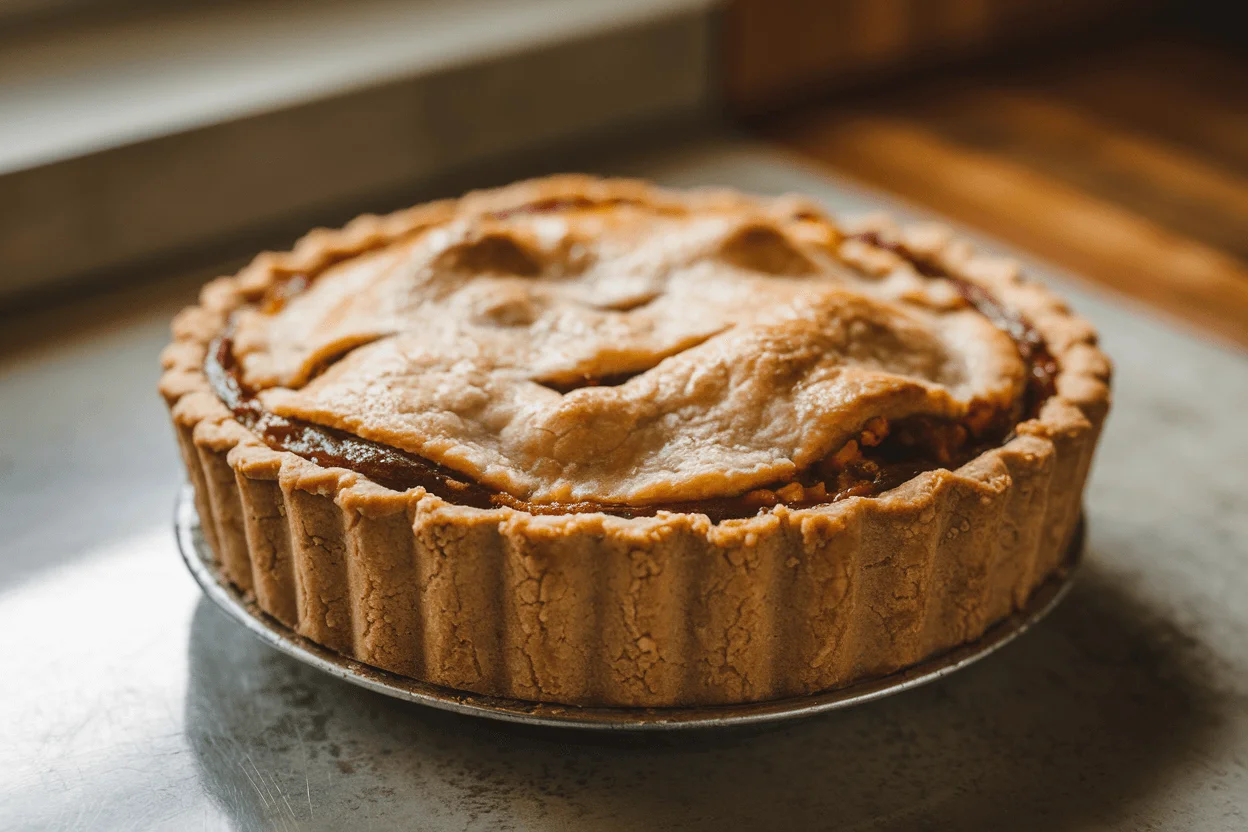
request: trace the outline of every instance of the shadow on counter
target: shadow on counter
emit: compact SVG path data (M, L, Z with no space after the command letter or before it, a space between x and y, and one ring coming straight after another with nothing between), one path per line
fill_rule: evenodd
M337 829L346 827L443 829L555 828L720 830L741 828L826 829L1069 828L1117 816L1217 740L1227 703L1207 685L1199 645L1097 570L1095 550L1069 597L1042 625L982 663L945 680L880 702L774 728L652 735L609 735L506 725L424 709L349 686L269 649L204 600L195 611L190 642L186 724L205 786L239 828Z

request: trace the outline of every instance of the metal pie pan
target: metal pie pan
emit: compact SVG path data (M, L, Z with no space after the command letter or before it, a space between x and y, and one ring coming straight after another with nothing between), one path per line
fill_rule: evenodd
M296 659L344 681L395 698L456 713L530 725L612 731L657 731L754 725L796 719L862 704L923 685L965 668L1016 638L1049 613L1066 594L1082 557L1084 531L1082 520L1073 539L1064 568L1036 591L1024 607L989 630L980 639L934 657L894 674L835 690L799 697L746 704L681 708L582 707L528 702L454 690L391 673L344 657L301 636L261 611L255 603L220 576L211 552L202 535L190 485L185 485L179 494L175 511L175 530L180 551L188 569L209 599L267 644Z

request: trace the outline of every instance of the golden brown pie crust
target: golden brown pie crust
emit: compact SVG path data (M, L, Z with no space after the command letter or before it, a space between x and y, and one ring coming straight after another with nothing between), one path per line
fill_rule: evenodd
M253 596L266 613L318 643L372 665L451 688L529 700L572 704L662 706L734 703L813 693L889 673L971 640L1018 607L1059 567L1077 522L1084 483L1109 402L1109 362L1096 346L1096 333L1047 290L1020 278L1016 265L976 253L937 227L898 229L879 218L853 230L898 240L911 252L986 291L1033 324L1060 367L1053 395L1004 442L953 471L937 467L879 495L796 509L781 505L752 517L712 522L702 514L671 512L631 518L595 513L552 515L457 505L417 488L400 494L342 468L325 468L292 453L273 450L237 420L211 387L203 369L210 344L255 303L281 303L285 284L471 216L506 226L514 212L636 205L663 210L818 213L794 200L762 200L725 192L677 194L632 181L557 176L379 217L363 216L339 231L313 231L289 253L262 255L238 275L214 280L175 321L161 381L193 485L204 532L225 577ZM746 223L717 253L744 268L800 273L802 262L756 262L792 251L756 239L775 229ZM822 220L839 259L864 272L889 272L900 265L895 254ZM473 271L472 248L460 248L454 269ZM624 494L632 481L616 477Z

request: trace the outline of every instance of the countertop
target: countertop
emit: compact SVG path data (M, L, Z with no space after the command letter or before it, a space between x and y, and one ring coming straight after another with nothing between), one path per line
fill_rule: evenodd
M775 728L646 737L610 737L496 724L398 703L325 677L267 648L201 598L176 553L170 517L182 470L155 384L169 318L208 274L176 276L7 322L0 332L0 653L0 829L576 829L1243 829L1248 827L1248 440L1248 358L1036 263L1029 271L1057 285L1097 325L1116 364L1115 403L1087 495L1088 555L1072 593L1044 623L990 658L943 681L869 705ZM727 184L758 191L803 190L847 212L884 206L887 201L757 145L727 140L701 143L649 158L603 162L604 169L646 173L671 184Z

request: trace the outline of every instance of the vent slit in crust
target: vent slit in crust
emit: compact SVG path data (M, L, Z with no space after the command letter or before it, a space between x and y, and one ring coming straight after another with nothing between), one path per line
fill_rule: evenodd
M645 366L597 377L586 375L568 378L535 378L534 382L564 395L578 389L589 387L617 387L655 368L664 361L703 344L722 333L712 332L705 335L693 338L690 342L679 345L674 351L656 355Z

